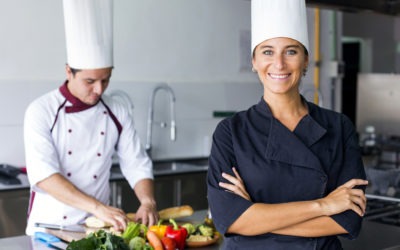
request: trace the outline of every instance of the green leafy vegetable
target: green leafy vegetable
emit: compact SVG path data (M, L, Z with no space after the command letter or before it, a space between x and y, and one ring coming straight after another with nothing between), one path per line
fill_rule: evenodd
M67 250L129 250L129 246L125 243L123 238L104 231L105 230L99 230L99 231L89 234L87 237L77 241L73 241L68 245Z
M133 238L129 241L129 246L130 250L141 250L145 247L146 243L145 239L139 236L137 236Z
M189 235L195 233L196 229L196 226L191 223L186 223L181 226L185 228L186 228L187 231Z
M122 235L122 237L126 243L129 243L131 239L132 239L140 234L141 225L139 223L131 222L133 221L129 222L127 226Z

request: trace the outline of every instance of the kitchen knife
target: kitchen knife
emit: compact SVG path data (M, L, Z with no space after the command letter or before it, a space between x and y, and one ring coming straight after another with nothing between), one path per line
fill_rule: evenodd
M35 239L37 239L45 243L49 246L59 249L65 250L68 246L68 244L62 241L58 238L50 234L43 232L35 232L34 237L35 235Z
M46 228L51 229L61 230L65 231L80 232L85 233L86 231L85 227L81 225L61 225L42 223L35 223L35 226L38 227Z

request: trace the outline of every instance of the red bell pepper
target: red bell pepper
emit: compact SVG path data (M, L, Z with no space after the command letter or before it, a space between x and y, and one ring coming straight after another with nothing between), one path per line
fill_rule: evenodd
M186 228L177 225L177 224L174 219L169 219L169 221L172 225L167 226L166 233L165 231L165 236L170 238L174 240L176 242L176 246L179 250L183 250L185 248L186 238L188 233L187 232Z

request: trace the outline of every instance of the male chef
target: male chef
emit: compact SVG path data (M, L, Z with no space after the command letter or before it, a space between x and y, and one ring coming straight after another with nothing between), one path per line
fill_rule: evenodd
M82 223L89 215L93 215L104 221L112 224L115 229L122 230L126 228L127 218L124 211L109 205L110 192L109 181L113 153L117 152L122 172L133 189L140 203L135 219L149 225L154 224L158 218L154 196L152 163L142 146L127 108L108 97L102 95L109 84L113 67L113 0L63 0L67 50L66 81L58 88L33 101L26 110L24 125L24 134L27 172L31 188L31 195L26 233L30 235L42 229L35 227L35 223L48 223L66 226Z

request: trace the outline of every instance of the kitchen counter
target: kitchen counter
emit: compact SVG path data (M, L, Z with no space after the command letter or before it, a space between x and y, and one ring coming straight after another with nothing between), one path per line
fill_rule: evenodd
M44 250L53 249L55 248L47 247L44 243L34 239L34 237L28 236L18 236L16 237L0 238L0 243L1 249L20 250ZM206 215L207 210L203 210L197 211L191 216L180 220L179 221L191 222L198 223L203 221ZM195 248L198 250L215 250L219 249L220 245L221 244L217 243L206 247L199 248Z
M153 172L155 177L160 176L172 175L179 174L201 172L206 172L208 168L208 158L199 158L197 159L171 160L159 161L154 161L153 166ZM20 182L19 184L6 184L0 183L0 191L8 191L22 189L29 189L30 187L28 179L26 174L21 174L17 176L17 177ZM124 179L118 164L116 162L111 169L110 181L116 181Z
M396 250L400 249L400 238L397 236L400 235L400 227L382 224L370 221L364 221L362 230L359 236L356 240L349 240L339 237L345 250ZM1 249L24 250L46 250L51 249L41 242L36 240L29 236L16 236L18 237L0 238L0 243ZM198 223L203 221L208 210L200 210L195 212L192 216L178 220L181 222L189 222ZM222 239L217 243L209 246L195 249L202 250L217 250L221 248Z

